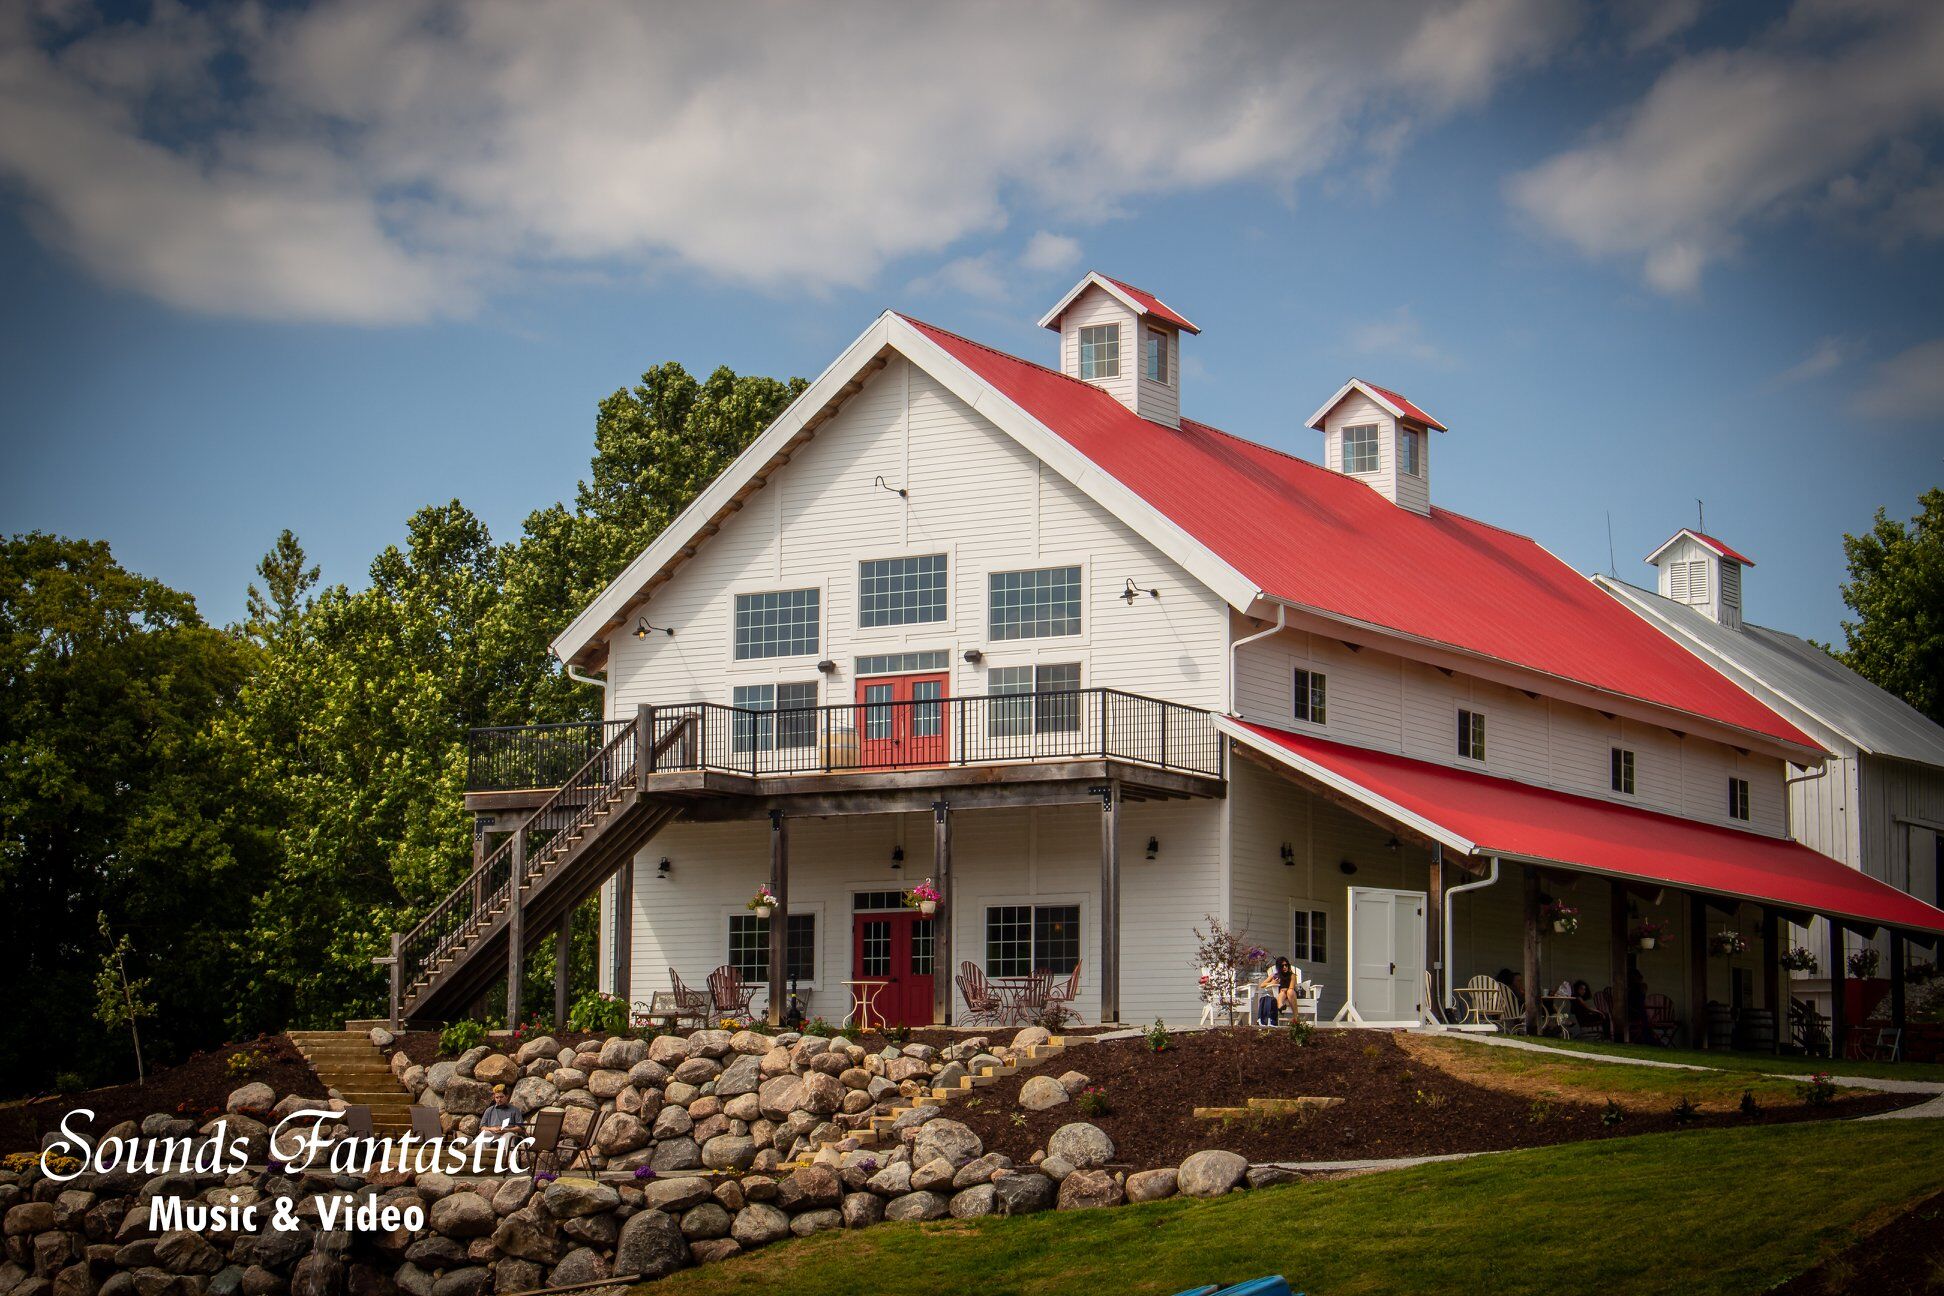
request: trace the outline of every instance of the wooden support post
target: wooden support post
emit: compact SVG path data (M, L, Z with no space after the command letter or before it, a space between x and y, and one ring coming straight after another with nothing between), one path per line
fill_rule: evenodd
M1609 907L1610 957L1610 1008L1612 1015L1611 1026L1615 1042L1626 1042L1630 1037L1628 969L1628 892L1623 882L1613 881L1610 885Z
M635 721L636 733L635 738L636 754L635 758L636 784L638 792L645 792L654 766L654 706L643 704L638 706Z
M1441 844L1433 843L1428 870L1426 892L1426 946L1424 966L1427 970L1430 1001L1424 1007L1424 1020L1434 1023L1444 1021L1445 982L1443 965L1442 934L1444 903L1444 871Z
M770 921L769 934L768 1021L771 1026L779 1026L788 1003L787 940L789 906L788 883L788 848L787 821L780 810L771 810L770 815L770 890L775 897L775 909Z
M1689 938L1688 983L1687 989L1690 1048L1703 1049L1709 1047L1707 1000L1707 904L1705 898L1697 894L1689 896L1688 915Z
M1537 1035L1540 1020L1539 1011L1542 987L1540 983L1540 878L1538 868L1532 865L1523 865L1523 945L1524 1023L1527 1036Z
M1846 980L1846 939L1844 929L1834 917L1824 916L1829 930L1829 981L1831 997L1830 1030L1830 1057L1838 1061L1842 1058L1847 1029Z
M940 800L933 803L934 886L941 896L932 923L933 975L933 1015L935 1024L950 1025L954 1008L955 963L953 953L952 933L956 918L951 861L951 821L948 801Z
M633 884L636 867L635 862L631 857L616 874L614 899L615 919L613 931L614 947L612 964L613 972L612 993L631 1004L633 999L631 969L632 955Z
M1773 1017L1773 1051L1779 1055L1789 1026L1787 984L1781 963L1782 919L1774 908L1765 908L1763 912L1763 977L1765 1002Z
M1893 930L1889 932L1890 938L1890 1001L1892 1026L1901 1034L1906 1026L1905 976L1906 962L1905 942L1901 934Z
M510 853L508 913L508 976L505 1026L510 1030L520 1026L523 1006L524 923L525 835L524 830L515 830Z
M1103 1024L1120 1022L1119 984L1120 958L1119 933L1119 823L1120 791L1117 783L1111 782L1098 787L1101 803L1100 935L1099 944L1101 970L1100 1001L1100 1019Z
M554 995L554 1023L556 1031L566 1031L569 1009L571 965L573 909L569 908L561 917L555 940Z
M401 1031L402 989L402 951L403 935L394 931L391 935L389 969L389 1029L395 1034Z

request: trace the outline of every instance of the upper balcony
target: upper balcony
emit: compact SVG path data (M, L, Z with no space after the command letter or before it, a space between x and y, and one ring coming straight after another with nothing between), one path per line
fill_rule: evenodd
M516 810L534 805L595 757L627 725L642 726L649 754L643 787L677 795L762 797L904 792L1028 783L1119 781L1131 796L1220 796L1224 785L1224 743L1206 710L1113 689L1078 690L887 700L759 710L698 701L641 707L635 717L607 722L475 729L468 737L467 806L477 811Z

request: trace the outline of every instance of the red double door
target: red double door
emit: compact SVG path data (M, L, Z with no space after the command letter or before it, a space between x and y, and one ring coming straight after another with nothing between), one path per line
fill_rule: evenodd
M862 765L869 768L943 764L949 759L950 749L947 696L949 675L941 672L860 679L857 684L858 724Z
M933 918L909 910L854 915L853 948L853 978L884 980L874 1002L873 1025L881 1021L888 1025L927 1026L933 1023Z

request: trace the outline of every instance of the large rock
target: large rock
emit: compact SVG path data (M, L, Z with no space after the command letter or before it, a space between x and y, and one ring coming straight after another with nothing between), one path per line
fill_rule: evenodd
M947 1191L952 1188L956 1172L952 1164L941 1157L914 1168L911 1175L910 1186L913 1191Z
M427 1068L425 1079L428 1086L433 1093L442 1095L446 1086L457 1073L457 1062L453 1060L443 1060L434 1063Z
M913 1150L913 1161L920 1166L942 1158L955 1168L981 1155L984 1146L978 1135L963 1123L941 1117L926 1122L919 1128Z
M864 1185L873 1192L887 1196L900 1195L909 1191L913 1169L908 1163L898 1162L884 1167L873 1174Z
M816 1115L823 1116L834 1114L840 1107L844 1094L844 1088L839 1080L828 1074L813 1071L801 1077L800 1083L802 1092L800 1107Z
M757 1031L745 1029L735 1032L730 1039L730 1048L734 1053L759 1057L770 1050L773 1045L772 1038Z
M444 1110L458 1116L477 1115L483 1112L491 1100L491 1087L480 1080L455 1076L448 1080L441 1098Z
M700 1086L712 1080L720 1073L721 1067L718 1062L710 1058L692 1055L673 1068L672 1078L683 1083Z
M700 1177L691 1176L655 1180L642 1189L643 1202L646 1207L673 1213L680 1213L711 1199L712 1187L710 1181Z
M1125 1197L1121 1184L1107 1170L1075 1170L1061 1182L1057 1200L1058 1208L1064 1210L1117 1206L1123 1204Z
M836 1171L827 1165L811 1165L797 1170L779 1184L777 1205L787 1211L838 1206L843 1194L842 1184Z
M291 1296L340 1296L344 1287L344 1268L339 1259L319 1251L306 1256L296 1264L291 1276L290 1285ZM444 1292L439 1292L435 1284L435 1296L449 1296Z
M455 1238L470 1238L490 1235L497 1226L498 1216L492 1203L478 1193L466 1191L453 1193L432 1204L428 1214L429 1226L439 1233Z
M1043 1074L1037 1074L1028 1078L1021 1087L1017 1099L1019 1106L1031 1111L1041 1111L1068 1102L1071 1096L1058 1080Z
M557 1258L559 1246L555 1226L544 1210L536 1203L520 1209L501 1219L493 1235L493 1244L502 1254L549 1265Z
M1183 1195L1208 1198L1225 1195L1242 1181L1248 1170L1248 1161L1238 1154L1223 1150L1206 1150L1192 1154L1184 1160L1177 1173L1177 1189Z
M620 1193L609 1184L578 1178L562 1178L549 1183L543 1193L543 1202L548 1214L556 1219L586 1216L612 1210L620 1204Z
M846 1194L841 1204L840 1211L846 1228L863 1228L881 1222L884 1215L884 1200L871 1192L859 1191Z
M543 1035L527 1041L520 1046L515 1056L516 1063L523 1068L536 1060L556 1058L560 1048L558 1041L550 1035Z
M1247 1186L1252 1189L1285 1184L1303 1182L1304 1176L1298 1171L1285 1166L1269 1165L1250 1166L1246 1176Z
M689 1038L689 1056L719 1059L732 1052L733 1033L729 1031L720 1029L706 1029L693 1033Z
M752 1138L731 1134L723 1134L709 1139L701 1148L702 1164L707 1168L717 1170L747 1170L752 1165L758 1150Z
M1131 1204L1163 1199L1174 1196L1177 1191L1177 1172L1173 1167L1135 1173L1127 1177L1124 1193Z
M602 1123L595 1139L594 1149L604 1157L617 1156L644 1146L649 1142L649 1131L637 1117L616 1112L608 1116Z
M725 1099L758 1092L762 1081L760 1058L740 1052L715 1078L715 1096Z
M677 1036L663 1035L650 1042L647 1055L648 1059L667 1067L671 1067L686 1059L689 1054L689 1044L687 1039Z
M1111 1138L1096 1126L1083 1122L1074 1122L1061 1127L1048 1139L1047 1152L1049 1157L1059 1157L1075 1168L1083 1170L1103 1166L1112 1161L1115 1151Z
M984 1217L993 1213L995 1208L996 1189L989 1183L975 1185L953 1194L949 1203L949 1213L954 1218L963 1219Z
M784 1120L803 1105L804 1090L801 1079L794 1075L773 1076L759 1086L758 1097L764 1115L775 1120Z
M661 1141L655 1144L649 1166L658 1174L703 1168L700 1146L693 1139L685 1136Z
M1047 1044L1052 1036L1045 1028L1037 1026L1028 1026L1021 1029L1014 1037L1011 1047L1022 1051L1032 1046Z
M276 1102L276 1094L268 1084L261 1082L249 1082L232 1091L227 1097L226 1110L232 1114L246 1108L267 1110Z
M649 1208L636 1212L623 1223L616 1244L613 1267L617 1274L638 1274L644 1279L660 1278L684 1266L689 1260L689 1247L675 1219L662 1210Z
M1050 1209L1056 1204L1057 1186L1048 1176L1032 1172L1009 1174L993 1181L991 1185L994 1191L993 1213L1008 1216L1026 1214Z
M597 1069L588 1075L587 1090L596 1098L604 1101L616 1098L628 1085L628 1072L614 1069Z
M615 1036L607 1039L598 1051L598 1067L605 1069L617 1069L625 1072L650 1056L650 1046L648 1042L634 1036Z
M760 1247L790 1236L789 1217L781 1210L765 1202L749 1202L737 1213L731 1229L731 1236L745 1248Z
M488 1085L501 1084L511 1085L516 1083L521 1075L520 1067L512 1059L501 1053L491 1053L474 1064L472 1077Z
M524 1113L531 1114L545 1107L555 1105L559 1099L559 1092L551 1083L537 1076L526 1076L518 1081L509 1095L509 1103Z
M947 1217L949 1213L949 1200L939 1193L927 1191L915 1191L893 1199L885 1206L885 1217L887 1221L935 1220Z
M164 1234L155 1243L155 1260L159 1266L178 1274L202 1274L213 1273L222 1267L222 1255L209 1243L195 1233L187 1230L180 1230Z
M603 1280L611 1276L607 1263L597 1251L590 1247L583 1246L570 1251L555 1267L549 1278L550 1285L563 1287Z
M697 1205L684 1213L679 1221L683 1236L691 1241L719 1238L728 1236L732 1223L732 1217L728 1210L716 1201L711 1200Z

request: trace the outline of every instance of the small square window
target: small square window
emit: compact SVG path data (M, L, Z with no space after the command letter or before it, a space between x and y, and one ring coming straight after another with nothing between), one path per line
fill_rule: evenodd
M1080 378L1088 380L1117 377L1119 373L1119 324L1109 324L1098 326L1086 326L1079 329L1080 365Z
M1294 671L1294 719L1321 725L1326 723L1326 678L1325 673L1299 668Z
M1635 792L1635 753L1631 750L1614 747L1611 751L1611 787L1613 791L1631 795Z
M1165 333L1150 329L1146 334L1145 363L1145 376L1148 380L1164 384L1169 383L1169 339Z
M1342 471L1346 473L1365 473L1376 472L1379 467L1378 428L1374 425L1360 425L1344 428L1342 434Z
M1458 711L1457 754L1462 758L1483 762L1486 758L1485 735L1485 716L1465 708Z
M1323 911L1307 911L1297 910L1292 913L1292 947L1290 956L1293 960L1312 963L1327 963L1326 934L1327 914Z
M1732 818L1742 821L1750 820L1750 805L1749 784L1746 779L1731 777L1729 781L1729 813Z

